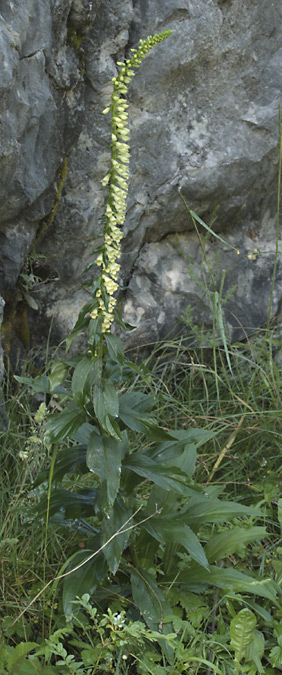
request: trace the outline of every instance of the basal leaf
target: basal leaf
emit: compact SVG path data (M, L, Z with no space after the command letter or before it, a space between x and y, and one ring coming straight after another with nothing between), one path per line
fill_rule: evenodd
M262 527L254 527L247 528L237 527L233 528L212 536L205 548L205 552L209 562L219 561L224 558L235 553L243 552L244 549L247 544L253 541L258 541L262 539L266 536L266 528Z
M71 569L81 565L78 570L65 577L63 587L63 604L65 615L67 616L71 614L73 610L72 602L77 596L81 597L85 593L93 594L97 586L107 573L107 564L105 558L100 553L88 562L84 564L83 563L94 551L90 549L85 549L76 553L72 558L71 565Z
M221 568L211 565L208 573L199 567L194 562L187 570L180 573L178 577L178 583L183 583L188 590L194 591L196 586L201 587L214 586L226 590L230 589L242 593L246 592L255 595L269 599L272 603L279 604L277 600L277 593L281 593L278 586L273 580L268 578L260 580L247 575L230 567Z
M87 448L88 443L90 436L94 429L98 434L98 429L94 425L87 422L84 422L79 429L73 435L73 439L78 442L79 445L83 447Z
M163 517L153 518L144 523L144 526L149 533L160 541L162 541L164 545L171 543L176 543L183 547L191 556L195 560L202 566L209 570L208 562L203 548L198 538L190 528L185 523L177 522L177 513L174 518Z
M223 501L205 496L194 496L183 508L181 513L186 523L193 527L198 527L198 525L209 522L222 522L231 518L247 515L250 516L261 516L261 510L249 507L230 501Z
M162 630L165 634L173 632L173 625L164 622L165 617L172 615L172 611L170 605L165 599L163 594L152 575L142 568L137 570L132 567L131 570L131 578L133 599L136 605L150 629L161 632Z
M187 476L191 478L195 470L196 460L197 454L196 445L192 442L188 444L183 444L183 442L171 441L170 442L161 444L159 451L154 450L153 457L159 462L171 466L175 466L181 469Z

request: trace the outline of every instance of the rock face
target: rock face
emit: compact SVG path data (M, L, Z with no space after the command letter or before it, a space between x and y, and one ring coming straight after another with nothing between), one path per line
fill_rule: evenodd
M233 338L242 335L241 325L251 330L267 319L275 249L278 148L278 106L282 82L282 6L261 0L138 0L2 0L0 6L0 40L3 64L0 75L1 140L0 271L0 292L6 300L7 318L15 313L16 303L28 300L33 345L43 340L52 319L54 342L64 337L71 328L88 294L81 289L84 271L99 237L103 198L100 181L107 168L110 137L108 119L100 113L108 102L117 63L146 35L172 28L173 35L150 54L133 80L129 91L132 158L130 192L123 244L122 275L124 317L136 326L128 338L133 343L149 342L179 330L178 322L189 304L195 321L210 325L212 293L219 288L226 269L223 291L225 318ZM212 236L205 243L207 258L214 273L215 284L204 288L202 273L205 266L194 226L180 196L208 224L219 206L213 229L240 251L240 255ZM279 313L282 298L281 269L278 263L273 300L272 314ZM68 170L64 186L59 172L67 156ZM62 189L62 197L55 216L56 193ZM182 329L189 333L189 321ZM200 225L201 235L208 235Z

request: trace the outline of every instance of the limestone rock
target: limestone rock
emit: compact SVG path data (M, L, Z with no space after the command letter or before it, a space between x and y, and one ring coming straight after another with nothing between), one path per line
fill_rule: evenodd
M83 272L100 235L103 198L100 182L108 165L110 136L109 121L101 112L108 102L117 61L128 55L141 37L170 28L174 34L146 58L129 89L132 160L130 191L124 237L121 279L126 319L137 324L129 339L150 341L174 329L187 304L195 308L197 320L210 323L209 303L187 272L189 257L194 256L194 270L202 265L192 223L180 197L180 190L190 207L208 224L216 207L220 206L213 228L240 249L240 257L214 239L209 242L208 255L219 257L218 279L226 268L225 290L237 286L225 308L238 318L227 318L232 335L236 335L237 320L259 325L265 320L273 263L277 184L278 142L278 102L281 95L282 13L281 3L267 3L263 0L131 0L16 0L2 0L0 10L0 45L4 58L0 78L1 137L0 290L6 299L10 298L26 257L31 250L46 256L33 263L41 280L32 290L40 311L31 311L34 342L41 340L52 316L56 340L64 337L71 322L71 307L74 323L80 305L88 296L81 291ZM69 170L55 222L44 228L44 218L50 213L58 185L58 170L67 154ZM282 293L279 267L272 313L279 311ZM260 252L254 261L247 257L256 249ZM177 241L181 241L185 256L180 256Z

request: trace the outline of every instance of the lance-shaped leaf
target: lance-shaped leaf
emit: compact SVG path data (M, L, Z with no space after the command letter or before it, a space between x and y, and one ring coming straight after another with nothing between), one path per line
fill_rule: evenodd
M230 555L243 552L246 545L253 541L259 541L266 536L266 528L253 526L249 528L235 527L233 528L212 536L205 548L206 555L210 563L223 559Z
M108 348L109 354L112 359L117 362L122 366L124 363L125 356L124 355L124 348L120 338L110 333L106 333L105 336L106 343Z
M138 570L131 567L131 578L133 599L136 605L150 629L167 634L173 632L173 628L172 624L165 622L165 618L172 615L172 611L170 605L165 599L163 594L152 575L142 568Z
M153 518L144 523L143 527L157 540L164 545L171 543L179 544L189 553L194 560L209 571L208 561L203 548L198 538L190 528L185 523L177 522L177 512L174 518L163 517Z
M198 497L194 496L182 509L181 514L186 523L194 527L209 522L217 522L228 521L232 518L246 515L251 516L258 516L262 515L261 510L242 505L231 501L225 501L208 497L208 495L205 497Z
M278 606L277 593L282 593L278 585L273 580L268 578L264 579L257 579L236 570L230 567L226 568L221 568L211 565L208 573L195 563L192 563L187 570L181 572L178 577L178 584L184 584L187 590L194 591L196 587L204 589L209 586L215 586L224 590L230 589L241 593L245 592L269 599L273 603Z
M119 415L126 426L133 430L137 431L144 432L149 425L154 424L155 421L150 413L154 404L154 400L153 396L139 392L128 392L121 395L119 399Z
M89 439L86 458L86 462L89 469L98 476L101 484L102 492L101 503L103 511L109 514L114 503L120 483L121 465L122 454L124 449L123 443L112 438L99 436L96 432L93 432Z
M73 435L85 421L84 413L75 403L71 401L62 412L53 414L48 420L45 430L45 441L47 445L64 439Z
M67 376L69 371L69 365L61 361L55 361L52 366L49 376L50 388L51 394L59 385L63 383Z
M39 393L48 393L50 384L49 382L49 378L45 375L38 376L34 378L14 375L14 377L16 381L22 384L26 384L27 386L31 387L34 392Z
M131 516L132 512L130 509L126 508L120 499L116 500L113 508L109 516L105 517L102 526L102 543L109 541L113 535L117 534L102 551L108 563L110 571L114 574L116 573L120 562L121 556L127 544L130 535L130 531L118 533L118 532Z
M79 405L83 404L86 396L89 400L91 386L100 380L102 368L102 364L101 359L95 358L89 354L82 357L78 362L75 367L72 379L72 390L74 398Z
M171 442L160 444L159 450L155 448L153 453L150 453L151 458L159 462L168 466L175 466L181 469L187 476L191 478L195 470L197 452L195 443L183 444L182 440L181 442L173 441L169 441Z
M247 646L245 654L245 661L253 661L257 669L257 673L263 673L266 671L262 665L261 659L264 654L264 650L265 642L263 633L261 631L254 629L251 642Z
M118 395L113 384L110 380L104 380L96 383L93 390L93 403L95 415L100 426L111 436L118 438L121 436L118 425L116 421L119 411L119 402Z
M92 595L98 585L107 573L107 564L105 558L100 554L94 557L87 562L83 563L93 554L95 554L95 549L85 549L76 553L71 559L71 562L68 571L79 566L79 569L72 572L64 578L63 593L63 601L64 611L66 616L71 614L73 609L72 602L78 596L82 597L83 593L88 593ZM96 551L99 547L98 540Z
M127 469L131 469L136 474L153 482L160 487L166 490L171 490L183 496L189 496L194 494L195 489L187 487L188 478L185 473L176 467L169 467L155 462L145 455L140 452L132 455L127 459L124 465Z
M67 519L74 519L81 516L90 517L94 515L94 505L97 498L97 489L87 489L74 493L64 489L55 489L51 491L49 510L50 518L59 512ZM38 516L45 517L48 507L48 501L47 496L44 496L36 506L35 510Z

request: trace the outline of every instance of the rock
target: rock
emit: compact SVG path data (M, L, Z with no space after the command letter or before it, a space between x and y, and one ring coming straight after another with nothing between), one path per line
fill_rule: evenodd
M81 96L82 79L78 56L73 48L67 44L67 19L71 4L70 0L58 0L52 14L50 2L46 0L26 0L24 7L20 0L13 2L7 0L1 4L0 27L1 50L5 57L0 76L1 106L1 155L0 159L1 175L0 238L2 255L0 289L4 294L14 286L26 256L31 248L40 220L51 210L54 197L56 175L71 143L75 141L80 130Z
M257 327L267 323L269 310L275 253L275 242L264 243L264 249L259 249L259 241L251 240L238 231L237 235L226 237L226 244L217 244L211 239L204 245L207 259L203 259L203 253L196 235L170 235L160 242L145 244L142 249L134 268L124 303L124 318L135 327L125 338L127 346L140 346L148 341L152 342L174 338L178 335L186 335L188 344L195 346L200 343L204 346L209 346L212 336L222 342L222 335L220 331L220 319L213 330L213 315L217 315L216 303L219 298L225 327L226 334L233 343L256 331ZM282 265L278 258L272 305L272 316L278 315L281 311ZM232 247L236 240L240 243L240 255ZM200 339L199 330L203 331Z
M193 0L69 0L24 0L1 0L0 39L4 62L0 77L1 137L0 290L8 302L28 253L32 250L33 266L41 280L32 290L40 311L30 310L34 344L44 339L53 316L54 340L63 338L88 294L81 291L84 272L100 235L103 194L100 181L108 166L110 136L109 120L101 114L110 97L112 77L117 73L116 65L145 35L171 28L174 34L145 58L129 89L132 159L128 209L124 232L121 281L123 288L125 317L137 326L128 339L148 342L174 331L188 303L195 310L195 320L210 325L209 299L199 290L192 275L199 275L201 260L193 224L181 199L180 191L189 206L208 224L215 209L219 206L213 229L240 250L240 256L214 238L207 243L207 258L218 256L217 292L223 268L226 272L224 294L231 290L225 316L233 337L243 333L237 326L247 322L251 329L265 322L273 268L277 190L278 140L278 104L281 93L281 5L259 0ZM67 154L69 171L55 220L48 219L59 182L58 172ZM282 295L279 265L272 314L279 311ZM192 255L194 273L186 274ZM180 256L177 242L181 243L184 253ZM42 257L34 261L34 250ZM181 326L189 333L189 326Z

